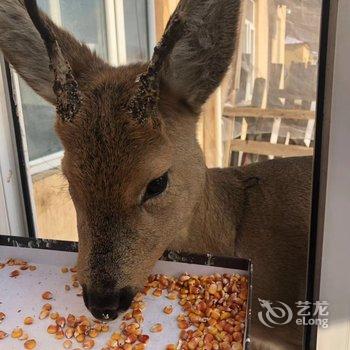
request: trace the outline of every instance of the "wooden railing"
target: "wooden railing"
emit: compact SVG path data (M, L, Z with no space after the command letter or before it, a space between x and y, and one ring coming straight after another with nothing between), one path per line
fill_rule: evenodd
M241 159L243 153L269 156L270 158L277 157L308 156L313 155L313 149L310 145L308 141L305 146L289 144L288 136L284 144L277 143L279 128L275 130L271 129L271 140L275 140L275 142L271 142L251 140L247 140L248 122L250 118L257 118L279 120L279 121L288 119L297 120L314 121L315 115L314 111L295 109L266 109L251 107L234 107L226 105L223 112L223 116L229 120L228 128L231 128L228 132L232 137L235 118L242 118L240 134L240 139L234 139L226 141L224 148L224 166L229 166L231 158L232 152L238 152ZM311 127L314 128L314 123L311 123ZM309 125L309 122L305 132L311 132L306 130ZM240 159L238 165L242 164Z

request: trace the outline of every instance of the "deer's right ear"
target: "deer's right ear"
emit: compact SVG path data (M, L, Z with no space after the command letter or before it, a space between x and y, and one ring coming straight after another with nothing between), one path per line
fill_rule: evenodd
M181 0L173 16L179 16L184 23L183 35L178 40L168 58L164 63L161 72L162 81L179 96L185 100L196 112L221 82L230 63L237 42L240 19L241 0ZM172 23L171 18L168 25Z
M57 104L57 97L54 92L53 88L54 82L54 74L50 69L50 60L43 40L34 25L24 5L24 0L0 0L0 49L6 58L25 81L41 96L49 102L53 104ZM88 82L89 77L94 71L99 69L106 64L94 54L90 51L88 47L82 44L75 39L66 31L57 27L45 14L39 11L41 19L53 34L64 57L69 64L73 72L74 77L82 89Z

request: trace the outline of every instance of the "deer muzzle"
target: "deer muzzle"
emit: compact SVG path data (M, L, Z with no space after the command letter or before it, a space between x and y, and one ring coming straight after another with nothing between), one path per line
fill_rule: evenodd
M83 295L85 304L88 309L94 317L100 320L107 321L111 321L117 318L120 311L124 311L128 309L131 303L134 296L132 290L126 287L120 290L112 291L114 292L106 291L98 291L83 285Z

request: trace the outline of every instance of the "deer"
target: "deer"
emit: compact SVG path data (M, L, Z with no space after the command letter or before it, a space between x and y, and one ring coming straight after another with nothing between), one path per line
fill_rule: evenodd
M284 327L267 328L258 321L259 299L282 301L292 307L298 300L305 300L306 273L311 199L312 157L300 157L276 159L241 167L207 168L195 133L202 106L222 81L237 47L242 0L181 0L170 19L150 61L116 67L109 65L65 30L55 25L37 6L35 0L1 0L0 5L0 49L6 59L35 92L57 108L55 127L64 149L61 169L69 184L69 192L76 210L79 241L78 274L83 290L85 304L94 317L115 319L120 311L128 308L134 296L144 286L145 278L166 249L251 259L254 267L251 342L252 349L301 349L303 330L292 322Z

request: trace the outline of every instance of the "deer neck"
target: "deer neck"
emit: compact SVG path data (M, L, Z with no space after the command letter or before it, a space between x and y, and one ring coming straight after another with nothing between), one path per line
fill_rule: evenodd
M194 210L192 221L187 232L175 242L170 248L199 253L209 253L217 255L233 256L235 252L235 243L237 227L238 226L243 206L244 192L241 183L235 175L235 168L226 168L224 169L207 169L206 174L206 181L201 195Z

